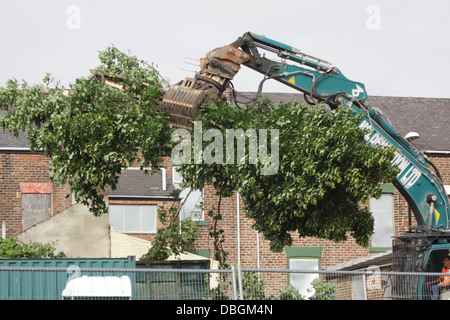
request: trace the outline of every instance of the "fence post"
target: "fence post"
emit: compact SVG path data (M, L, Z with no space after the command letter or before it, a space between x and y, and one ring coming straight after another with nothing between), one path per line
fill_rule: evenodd
M232 284L233 296L233 300L237 300L237 296L236 281L236 271L234 266L231 266L232 276Z
M242 276L241 267L238 263L237 267L238 277L239 293L239 298L240 300L244 300L243 293Z

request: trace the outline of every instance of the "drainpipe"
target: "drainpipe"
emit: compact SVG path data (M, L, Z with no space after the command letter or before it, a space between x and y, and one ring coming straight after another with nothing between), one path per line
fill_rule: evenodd
M167 190L167 186L166 173L166 168L161 168L162 174L162 190L165 191Z
M260 240L259 233L260 232L256 231L257 249L257 268L260 269Z
M240 210L239 199L239 195L238 191L236 196L237 200L237 240L238 258L238 268L241 264L241 260L240 243Z
M6 223L4 220L2 223L2 239L5 240L6 238Z

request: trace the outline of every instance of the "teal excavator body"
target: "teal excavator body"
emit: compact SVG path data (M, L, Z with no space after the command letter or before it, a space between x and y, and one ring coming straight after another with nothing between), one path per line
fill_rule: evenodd
M180 127L189 127L189 123L199 107L205 99L226 100L224 93L230 86L230 82L243 65L264 75L259 88L260 94L263 82L269 79L278 81L303 93L306 103L325 103L332 109L342 106L350 107L357 113L362 115L362 120L357 126L367 130L366 140L369 144L395 147L396 152L392 164L400 169L393 183L406 200L417 221L417 226L410 226L404 235L393 237L393 271L441 271L437 269L429 269L433 265L438 265L450 251L450 232L449 228L450 210L449 201L439 171L423 152L417 149L407 140L398 133L381 111L368 104L368 97L364 84L350 80L337 68L328 62L306 54L293 47L254 33L248 32L231 44L208 52L201 65L201 69L194 78L188 78L171 87L166 93L162 103L163 109L171 114L172 125ZM413 280L407 287L409 291L392 286L393 297L401 298L414 296L422 299L425 279ZM266 58L266 52L270 55L275 53L276 59Z
M396 147L396 154L392 164L398 167L400 171L393 183L407 201L416 219L418 226L428 229L446 230L449 226L450 208L447 196L439 173L427 157L421 152L417 150L403 137L398 133L381 111L367 104L368 97L364 84L347 79L342 72L328 62L305 54L295 48L253 33L248 33L236 41L232 46L239 46L250 58L243 64L254 70L264 74L267 79L273 79L304 93L306 101L325 103L334 108L343 105L353 109L364 117L359 126L370 131L366 138L367 143ZM285 62L275 62L256 53L257 47L273 52ZM290 64L286 61L291 61L295 64Z

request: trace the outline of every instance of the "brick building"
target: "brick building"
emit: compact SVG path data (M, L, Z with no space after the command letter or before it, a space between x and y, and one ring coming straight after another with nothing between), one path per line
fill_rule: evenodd
M369 249L358 246L352 238L341 244L314 238L300 239L294 236L294 244L280 253L271 252L267 241L251 227L252 222L247 219L242 209L242 202L238 195L222 200L221 204L223 220L219 222L220 228L224 229L226 238L224 248L229 254L226 261L230 264L240 263L243 267L311 269L324 269L373 254L389 250L391 236L400 234L405 226L415 221L409 216L407 204L396 189L390 184L383 186L384 194L380 200L371 200L370 206L375 215L376 229ZM14 236L22 233L23 227L32 215L27 213L25 205L29 203L40 204L35 208L28 207L28 212L37 212L41 220L57 214L72 204L68 187L55 185L48 178L49 160L41 155L31 153L28 148L25 136L15 137L0 131L0 221L5 221L7 236ZM171 190L178 187L181 179L169 159L165 160L166 169L154 176L148 177L133 169L126 170L122 176L117 190L109 190L110 217L109 221L117 231L145 241L151 241L157 229L160 225L156 218L156 205L170 205L176 200L170 197ZM400 134L404 135L410 131L418 132L422 137L413 144L428 155L437 166L443 178L445 185L450 185L450 130L447 124L450 112L450 99L372 97L369 102L384 112ZM217 198L211 186L205 186L204 190L195 192L182 216L193 216L198 222L198 229L201 235L191 247L191 252L204 257L212 258L213 242L209 234L213 221L204 213L217 204ZM300 94L273 94L266 95L276 103L294 101L304 103ZM204 211L196 209L195 204L204 204Z
M32 153L28 147L26 135L20 134L17 138L7 133L0 132L0 220L5 227L6 225L6 230L2 230L8 237L17 235L26 229L49 217L58 213L72 203L71 197L65 197L70 194L70 188L67 186L60 186L52 182L49 178L49 171L51 164L49 159L40 154Z

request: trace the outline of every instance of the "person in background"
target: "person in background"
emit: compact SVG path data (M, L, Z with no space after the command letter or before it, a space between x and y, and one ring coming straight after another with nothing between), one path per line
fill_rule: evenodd
M432 300L438 300L441 292L443 288L447 288L450 289L450 256L446 256L443 261L444 265L444 266L441 272L443 274L435 280L427 282L427 290L430 295Z

